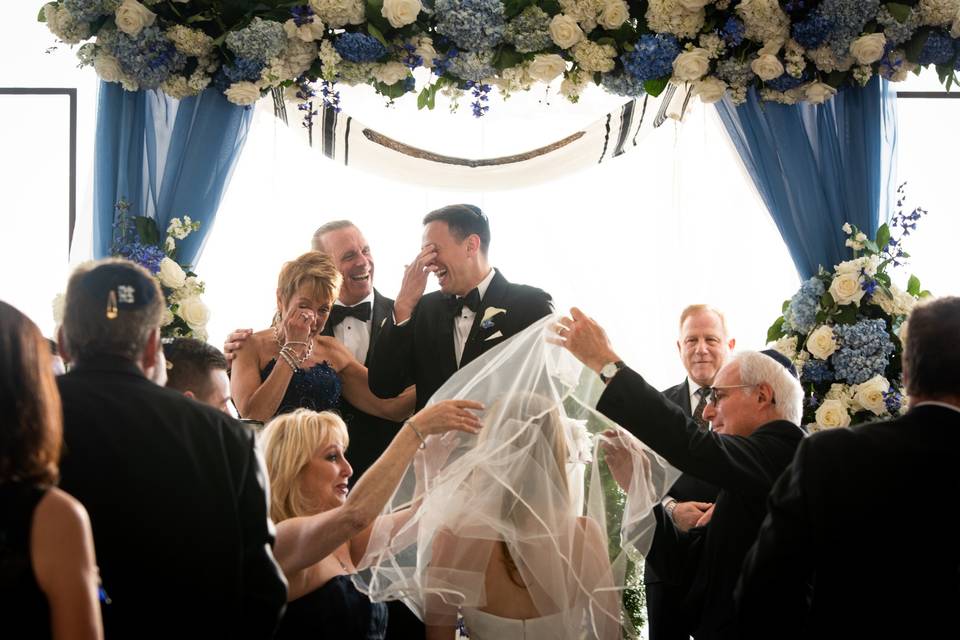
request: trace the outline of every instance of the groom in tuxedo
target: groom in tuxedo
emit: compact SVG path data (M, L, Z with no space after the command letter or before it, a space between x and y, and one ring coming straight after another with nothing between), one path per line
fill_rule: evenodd
M374 394L386 398L396 396L412 383L416 385L416 407L421 409L437 389L460 368L490 349L552 312L551 296L540 289L508 282L500 272L489 265L487 255L490 242L489 221L478 207L466 204L445 206L425 216L422 250L405 271L402 286L395 303L393 316L388 318L381 331L369 367L369 385ZM441 291L423 294L430 273L437 277Z

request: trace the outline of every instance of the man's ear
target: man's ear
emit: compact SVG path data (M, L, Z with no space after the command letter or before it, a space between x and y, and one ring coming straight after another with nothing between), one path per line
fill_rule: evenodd
M184 396L195 400L197 399L195 394L190 390L187 390L183 392Z
M735 349L736 339L734 338L730 338L728 345L729 350L732 351Z
M157 327L151 331L141 357L141 366L144 371L156 366L158 357L157 352L161 349L160 334L160 329Z
M471 234L466 239L468 255L472 256L477 254L480 249L480 240L479 236L475 234Z
M71 358L67 346L67 345L62 323L57 329L57 341L59 354L65 365L70 364Z
M762 404L776 404L772 387L767 382L762 382L757 385L758 395L758 401Z

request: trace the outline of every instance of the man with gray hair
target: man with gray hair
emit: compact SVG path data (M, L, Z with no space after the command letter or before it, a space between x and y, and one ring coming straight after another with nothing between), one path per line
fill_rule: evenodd
M957 605L960 601L960 547L957 543L958 518L952 504L960 490L956 463L960 442L960 297L945 297L916 306L899 336L904 343L903 381L911 402L904 416L849 428L828 429L805 440L770 495L770 512L745 562L737 595L744 638L955 638Z
M126 260L109 259L76 269L69 281L59 347L72 360L72 371L56 379L62 399L64 448L60 486L80 500L89 513L97 545L97 557L104 590L110 600L102 611L106 638L201 637L210 638L271 637L286 603L286 582L271 553L274 530L268 518L265 477L252 432L226 414L149 381L144 372L154 366L160 353L159 329L165 302L155 278L140 266Z
M773 350L761 352L743 351L730 358L717 374L703 416L712 423L712 431L700 430L696 422L649 384L617 356L600 325L576 308L556 326L559 340L576 357L599 374L607 386L597 404L597 409L677 467L720 488L684 607L689 632L699 640L739 638L732 596L744 557L767 514L767 494L789 462L805 434L801 427L803 391L789 360Z

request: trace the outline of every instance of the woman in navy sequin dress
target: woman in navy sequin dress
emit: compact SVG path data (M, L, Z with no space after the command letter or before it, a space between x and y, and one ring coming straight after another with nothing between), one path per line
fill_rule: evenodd
M319 411L338 409L341 395L361 411L399 422L412 415L415 399L412 388L396 398L379 399L369 391L366 368L353 357L349 350L334 338L320 335L343 279L331 259L324 253L311 251L284 265L279 278L277 293L277 311L272 328L253 333L244 349L238 351L231 378L233 396L242 417L266 422L275 416L303 408Z

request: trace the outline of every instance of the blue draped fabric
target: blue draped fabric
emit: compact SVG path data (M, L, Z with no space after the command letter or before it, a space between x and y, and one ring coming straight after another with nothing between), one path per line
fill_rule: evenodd
M841 227L845 221L855 224L872 239L881 222L888 219L895 188L896 126L895 92L889 88L889 83L875 76L865 87L844 89L823 105L802 104L788 105L761 101L752 89L745 104L734 107L727 97L717 104L718 113L761 197L786 243L797 270L804 279L816 274L820 265L828 269L850 256Z
M201 223L201 229L177 244L177 260L184 264L196 264L245 141L253 115L253 108L230 104L220 92L209 89L196 96L177 101L158 91L127 92L117 83L101 82L97 116L94 181L94 257L109 256L117 203L122 199L131 204L130 214L155 218L162 237L171 218L186 216Z

